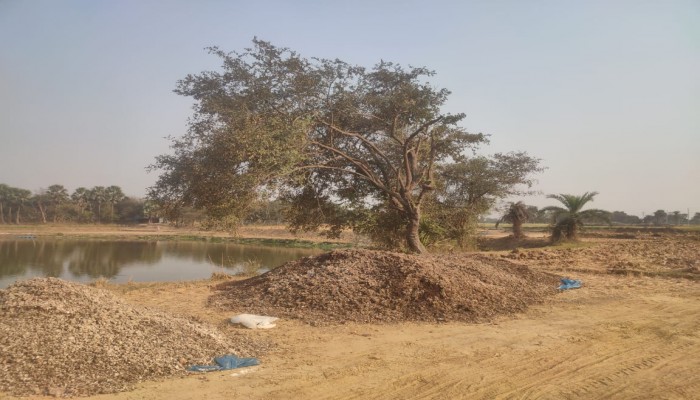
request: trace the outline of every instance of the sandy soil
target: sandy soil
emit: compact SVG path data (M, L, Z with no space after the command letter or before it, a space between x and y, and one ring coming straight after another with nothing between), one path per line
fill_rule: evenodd
M281 321L275 329L255 332L276 342L276 348L261 358L262 365L245 374L246 370L194 375L183 379L144 383L134 392L94 397L98 399L221 399L240 398L263 399L313 398L324 399L382 399L509 398L566 399L627 398L686 399L697 398L700 388L697 372L700 368L700 291L696 283L686 280L583 275L586 288L562 293L548 304L535 307L514 319L501 320L491 324L426 324L368 325L349 324L332 327L316 328L293 321ZM179 314L198 316L225 329L228 315L203 308L209 292L209 283L193 283L188 285L164 285L120 290L126 300L158 307Z
M571 277L584 280L584 288L564 292L514 318L502 318L490 324L449 323L445 324L407 323L389 325L348 324L326 327L313 327L294 320L281 320L275 329L250 332L276 343L269 352L261 356L262 365L249 369L193 375L188 377L140 384L135 391L94 397L98 399L229 399L233 398L272 399L308 398L319 399L529 399L700 399L700 380L696 378L700 367L700 284L698 280L629 275L608 274L594 266L571 271L571 251L567 249L566 264L557 265L549 259L544 271L569 271ZM127 301L159 308L177 315L193 316L227 330L241 329L226 323L231 314L204 307L215 281L127 285L108 286ZM540 261L536 256L521 260L534 269ZM581 263L589 263L589 247L583 247ZM606 252L621 246L601 247Z

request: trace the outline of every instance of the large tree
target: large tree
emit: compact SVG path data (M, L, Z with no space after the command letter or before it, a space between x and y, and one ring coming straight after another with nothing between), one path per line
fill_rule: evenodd
M660 209L654 212L654 223L657 225L663 225L668 223L668 215L665 210Z
M530 156L524 152L510 152L508 153L498 153L491 156L477 156L461 159L456 162L440 166L437 191L427 206L427 215L429 219L426 224L434 223L438 225L443 236L456 242L459 247L466 248L475 246L475 234L478 227L478 218L494 206L497 201L511 196L534 194L530 189L534 183L533 175L542 171L539 159Z
M223 60L223 71L189 75L179 83L175 93L191 97L197 102L187 135L172 140L173 154L159 156L152 168L162 172L150 195L165 210L186 206L202 207L213 218L239 217L261 192L284 195L293 200L304 200L297 225L308 227L325 222L339 227L350 222L349 216L373 207L393 212L405 226L405 241L411 251L426 251L418 236L422 205L429 193L434 190L438 166L465 159L465 151L485 141L484 135L468 133L458 125L465 115L452 115L441 111L450 93L445 89L437 89L425 80L434 73L424 68L406 68L383 61L370 70L337 60L306 59L287 49L277 48L264 41L254 40L253 47L242 52L226 53L216 48L210 50Z
M497 153L492 156L478 156L460 160L441 167L441 176L444 183L443 188L440 192L441 197L448 198L452 201L460 202L469 207L487 209L493 206L497 200L517 195L525 195L534 193L529 190L534 183L533 175L544 170L540 165L540 160L530 156L525 152L510 152L508 153Z

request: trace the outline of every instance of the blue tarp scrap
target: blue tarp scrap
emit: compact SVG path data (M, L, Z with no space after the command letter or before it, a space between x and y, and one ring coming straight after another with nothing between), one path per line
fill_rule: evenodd
M575 280L567 278L562 278L561 280L560 278L561 284L558 288L560 290L565 290L570 289L581 288L583 283L579 280Z
M258 359L254 358L240 358L235 355L226 355L214 358L215 365L195 365L191 366L186 370L196 372L204 372L228 370L233 369L246 367L259 365Z
M570 289L581 288L583 283L579 280L575 280L567 278L562 278L561 280L560 278L561 284L558 288L560 290L565 290Z

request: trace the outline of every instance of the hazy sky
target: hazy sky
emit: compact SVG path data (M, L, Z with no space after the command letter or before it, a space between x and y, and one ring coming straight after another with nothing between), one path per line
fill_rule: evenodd
M465 129L493 135L484 153L524 150L541 159L548 170L540 176L536 188L546 194L600 192L592 206L639 215L659 209L700 212L700 2L696 0L514 1L198 1L0 0L0 182L36 191L58 182L72 191L79 186L120 185L128 195L142 196L158 176L144 171L157 155L168 151L167 135L183 135L193 101L173 94L176 82L187 74L219 67L218 59L202 49L213 44L229 51L249 46L254 36L295 50L307 57L337 58L369 67L381 59L434 69L438 73L433 82L452 91L447 112L466 112ZM527 203L540 206L554 204L543 195L526 198Z

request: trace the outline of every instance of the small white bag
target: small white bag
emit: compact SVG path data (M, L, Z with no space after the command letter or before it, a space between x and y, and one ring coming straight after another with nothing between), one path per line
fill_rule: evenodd
M231 323L237 324L241 324L248 328L253 329L268 329L273 328L277 325L272 322L278 320L278 318L274 317L254 315L250 314L240 314L231 318Z

